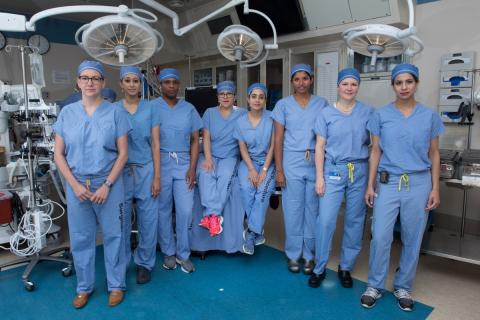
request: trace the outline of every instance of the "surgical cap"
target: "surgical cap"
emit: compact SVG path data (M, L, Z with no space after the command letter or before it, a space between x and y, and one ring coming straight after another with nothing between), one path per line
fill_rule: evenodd
M249 86L247 90L247 96L250 96L253 91L253 90L258 89L262 90L264 93L266 97L268 92L268 91L266 86L264 84L260 83L254 83Z
M142 74L140 68L139 68L136 66L125 66L120 68L120 80L122 80L126 75L131 74L136 76L140 79L142 79Z
M392 70L391 77L392 82L399 74L405 73L408 73L412 75L417 79L419 79L419 69L414 65L406 63L401 63L403 64L399 64Z
M83 71L88 70L88 69L97 71L101 76L102 77L104 77L105 71L105 70L102 64L96 61L86 60L84 60L79 66L77 70L77 76L81 76L80 75Z
M295 64L291 71L290 77L293 77L297 72L302 71L306 72L307 73L311 76L313 76L313 71L310 65L306 64Z
M357 80L358 83L360 83L360 75L358 71L354 68L346 68L342 70L338 73L337 84L337 86L344 80L348 78L352 78L356 80Z
M166 79L171 78L175 79L178 81L180 81L180 76L179 71L173 68L166 68L161 70L159 75L158 77L159 81L162 81Z
M228 92L232 93L234 94L236 90L236 86L235 86L234 82L230 81L224 81L217 84L217 93Z
M101 91L101 96L105 99L111 102L114 102L116 99L116 94L114 90L109 88L103 88Z

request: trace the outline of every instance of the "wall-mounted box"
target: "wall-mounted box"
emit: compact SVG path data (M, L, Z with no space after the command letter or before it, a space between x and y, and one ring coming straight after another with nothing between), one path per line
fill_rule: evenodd
M447 88L472 87L473 81L474 73L470 71L442 71L440 74L440 88Z
M454 106L458 107L462 102L465 102L471 99L471 95L472 91L471 88L452 88L448 89L444 88L446 89L440 89L440 94L439 105L446 106Z
M475 52L463 52L446 54L442 55L441 62L441 66L440 71L445 71L472 70L475 66Z

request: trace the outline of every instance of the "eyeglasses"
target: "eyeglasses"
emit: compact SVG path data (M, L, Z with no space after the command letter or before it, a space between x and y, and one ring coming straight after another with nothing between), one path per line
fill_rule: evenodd
M85 84L89 82L90 81L92 81L93 84L98 84L105 79L102 77L93 77L83 76L79 76L78 79L79 79L81 83Z
M219 93L218 96L221 97L225 97L229 98L233 97L234 94L230 92L221 92L223 93Z

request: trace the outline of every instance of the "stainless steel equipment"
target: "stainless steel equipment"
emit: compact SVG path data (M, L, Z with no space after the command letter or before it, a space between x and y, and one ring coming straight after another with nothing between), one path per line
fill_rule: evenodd
M440 152L440 177L443 178L448 179L452 179L456 177L455 173L457 172L457 168L460 155L458 151L445 149L441 149Z

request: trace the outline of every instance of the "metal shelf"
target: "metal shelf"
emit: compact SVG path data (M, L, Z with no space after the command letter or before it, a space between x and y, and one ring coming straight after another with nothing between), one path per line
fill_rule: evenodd
M480 265L480 237L467 234L460 236L460 234L450 231L441 229L433 229L435 230L425 232L422 245L422 253L438 256L464 262Z

